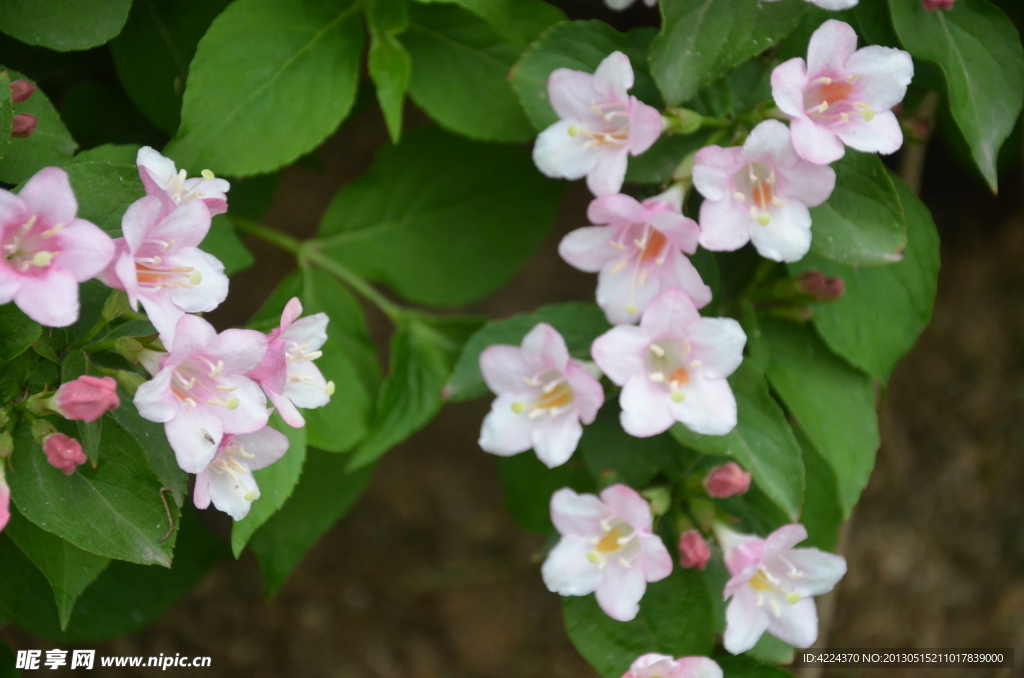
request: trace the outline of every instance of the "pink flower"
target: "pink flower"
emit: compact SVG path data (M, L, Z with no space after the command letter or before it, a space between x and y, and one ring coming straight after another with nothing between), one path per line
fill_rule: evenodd
M626 94L633 85L634 75L628 57L617 50L603 60L594 74L563 68L553 70L548 81L548 93L551 104L561 119L540 134L534 147L533 160L541 172L552 178L578 179L586 176L589 189L597 196L610 195L620 191L627 169L627 154L635 156L645 152L657 139L663 130L663 120L657 110Z
M11 124L11 137L18 138L28 138L33 134L38 124L38 120L35 115L24 113L20 113L13 116Z
M925 10L933 11L939 9L952 10L955 0L922 0L922 5Z
M137 310L140 300L165 345L173 342L175 324L186 313L206 312L215 309L228 295L228 279L219 260L197 247L207 235L211 221L209 211L202 201L188 202L165 212L158 197L146 196L131 204L122 219L123 238L116 239L117 255L99 277L108 286L126 291L133 309Z
M185 169L178 171L173 160L162 155L150 147L144 146L136 153L140 176L147 194L160 199L165 213L169 213L178 205L198 200L206 204L211 215L221 214L227 211L227 193L231 185L226 180L217 178L208 170L203 170L200 178L188 179Z
M649 653L638 658L621 678L723 678L723 671L715 661L707 657L696 656L674 659L670 656L653 653Z
M47 400L47 408L67 419L91 422L101 417L105 412L119 407L120 401L116 392L118 383L111 377L98 378L93 376L85 375L72 381L62 384L53 396Z
M502 456L510 456L533 448L539 459L549 467L556 467L566 462L575 450L582 433L582 423L591 424L604 401L603 388L582 362L570 358L564 339L556 330L546 323L540 323L525 336L520 347L505 345L491 345L480 354L480 367L484 380L497 397L483 423L479 443L485 451Z
M76 217L77 203L65 171L55 167L41 169L31 178L17 195L0 189L0 305L12 301L31 319L49 327L64 327L75 323L79 315L78 284L95 276L107 265L114 253L114 247L110 238L94 224Z
M167 438L175 452L179 466L188 473L200 473L213 459L225 434L253 433L267 425L268 415L265 397L259 386L244 375L262 360L267 348L266 335L252 330L230 329L218 334L210 324L198 316L184 315L178 321L171 350L160 360L160 368L153 378L138 388L134 401L141 416L151 421L164 423Z
M260 384L283 418L292 427L303 427L306 421L295 407L316 408L326 405L334 391L334 382L327 382L318 368L311 362L322 355L319 350L327 338L326 329L329 319L323 312L304 318L298 319L302 312L302 306L299 298L292 298L283 311L280 326L268 334L268 349L262 361L247 376Z
M704 482L704 486L709 495L716 498L724 498L748 492L751 480L751 473L744 471L736 462L728 462L711 470Z
M725 586L724 599L733 598L726 610L725 648L735 655L750 649L765 631L796 647L805 648L813 644L817 636L817 614L812 597L828 593L846 573L846 562L842 557L812 548L792 548L808 537L804 525L792 524L781 527L764 539L751 535L740 534L716 522L713 529L724 552L726 566L732 576Z
M903 140L901 128L891 109L902 101L915 72L910 54L898 49L872 45L856 51L857 37L852 27L842 21L828 20L815 31L809 43L807 62L798 57L780 64L772 73L773 96L779 108L791 117L793 144L799 156L813 163L826 164L842 158L845 152L844 144L860 151L890 154L901 148Z
M681 289L692 299L697 307L704 307L711 299L712 293L684 253L692 254L696 252L700 231L697 223L680 213L682 190L676 187L663 194L640 203L628 195L620 194L601 197L592 201L588 209L588 217L594 224L605 224L577 229L564 237L559 246L559 253L570 265L587 272L599 272L597 302L612 324L633 323L653 299L666 289Z
M680 566L687 569L694 568L703 571L711 556L711 549L701 534L696 530L691 529L681 535L678 546L680 556L679 561Z
M662 580L672 572L672 559L660 538L652 533L652 518L649 504L632 488L617 483L603 490L599 498L592 494L578 494L567 487L555 492L551 500L551 517L562 538L549 554L542 567L542 576L549 590L564 596L577 596L595 593L597 601L606 614L619 621L628 621L635 618L647 583Z
M197 508L206 510L212 502L217 509L230 515L236 521L242 520L249 512L252 502L259 498L260 493L252 472L271 465L283 456L289 447L289 441L282 433L268 426L253 433L238 435L226 434L219 445L216 455L207 467L196 476L194 503Z
M43 438L42 443L43 450L50 465L57 469L62 471L65 475L70 476L78 466L85 463L88 459L84 452L80 443L75 439L69 437L62 433L54 433Z
M6 460L0 458L0 532L2 532L10 518L10 489L5 478L5 474Z
M693 173L694 184L705 198L700 211L701 245L710 250L721 251L737 250L752 240L761 256L778 261L799 261L809 249L811 240L811 218L808 208L820 205L828 199L835 187L835 172L829 166L819 166L798 157L792 146L789 129L779 121L767 120L755 127L742 147L706 146L697 153Z
M724 435L736 426L736 402L726 378L740 365L746 336L738 322L727 318L702 318L690 299L679 290L669 290L653 302L644 313L639 326L619 325L597 338L592 345L592 354L599 367L615 383L623 387L620 395L621 423L628 434L640 437L653 436L666 430L678 420L695 432L708 435Z

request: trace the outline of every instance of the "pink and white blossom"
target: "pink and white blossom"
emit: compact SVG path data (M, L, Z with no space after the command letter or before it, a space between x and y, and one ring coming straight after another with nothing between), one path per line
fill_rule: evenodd
M184 315L178 321L170 351L161 358L158 372L137 390L134 401L141 416L151 421L163 423L168 440L175 453L179 466L188 473L200 473L213 459L225 434L252 433L264 427L268 420L266 398L257 384L245 375L262 360L267 348L267 339L261 332L231 328L219 334L208 322L195 315Z
M723 672L720 666L713 660L707 657L698 656L684 657L675 660L672 656L650 653L638 658L621 678L723 678Z
M827 20L815 31L809 43L807 61L797 56L776 67L771 76L773 96L778 107L791 118L793 144L799 156L813 163L826 164L842 158L845 152L844 145L860 151L890 154L899 149L903 142L902 130L891 109L902 101L915 72L910 53L898 49L873 45L856 50L857 36L853 28L843 21Z
M574 230L563 238L559 246L559 253L566 262L580 270L599 274L596 300L612 324L633 323L653 299L666 289L680 289L690 297L699 309L711 301L712 293L685 254L695 254L701 232L697 223L681 214L682 190L678 186L666 192L640 203L629 195L617 194L594 199L588 209L588 219L596 225Z
M791 262L801 259L809 249L811 241L811 216L808 208L820 205L828 199L835 186L836 175L832 168L803 160L794 151L789 128L778 120L767 120L755 127L742 147L706 146L696 154L693 175L694 185L705 198L700 211L701 245L710 250L727 251L737 250L751 240L763 258Z
M661 113L626 93L634 84L634 74L628 57L618 50L605 58L593 74L565 68L554 69L548 80L547 87L550 104L561 119L550 126L539 135L533 151L534 162L545 175L555 178L578 179L586 176L588 188L598 197L619 192L623 183L627 166L627 155L639 155L648 149L659 137L663 128Z
M554 493L550 503L552 521L562 537L549 554L542 567L542 576L549 590L564 596L579 596L594 593L602 610L612 618L623 622L635 618L648 582L656 582L668 576L672 569L672 559L660 537L652 533L652 516L649 504L633 488L619 484L604 489L599 497L592 494L579 494L566 487Z
M174 161L162 155L150 147L144 146L137 152L137 163L141 180L148 195L156 197L161 200L165 213L172 211L176 206L194 201L201 201L208 207L211 216L227 212L227 193L231 186L226 180L215 177L209 170L203 170L200 178L189 179L185 170L177 170Z
M51 398L46 401L47 408L66 419L92 422L99 418L106 412L117 408L121 404L117 391L117 383L112 377L98 377L84 375L76 379L62 384Z
M13 301L29 317L39 323L51 327L63 327L73 324L79 316L78 284L95 276L106 267L114 253L114 245L110 238L94 224L76 217L78 205L65 171L55 166L39 170L17 194L0 189L0 305Z
M767 631L788 644L801 648L810 647L817 638L818 622L813 597L829 592L846 573L846 562L842 557L813 548L792 548L808 537L806 528L799 524L785 525L764 538L735 532L717 521L712 527L724 554L725 563L731 575L722 594L725 600L731 599L726 610L725 649L734 654L742 653L754 646L763 633Z
M0 457L0 532L2 532L10 518L10 489L6 481L5 476L6 460Z
M214 458L207 467L196 476L194 503L198 509L207 509L211 502L219 510L229 515L236 521L242 520L249 512L252 502L259 498L260 492L252 472L269 466L281 458L289 448L287 436L268 426L253 433L237 435L225 434Z
M42 439L42 447L49 464L69 476L74 473L77 467L85 463L88 459L79 441L59 432L48 435Z
M560 466L572 456L582 435L582 424L592 424L604 400L603 387L582 362L570 358L564 339L556 330L546 323L539 323L524 337L521 346L493 345L481 352L479 361L484 380L497 397L483 423L479 443L485 451L501 456L510 456L533 448L539 459L549 467Z
M247 375L260 384L285 421L292 427L303 427L306 422L297 408L317 408L326 405L334 391L334 383L327 381L313 362L322 355L320 349L326 341L328 318L323 312L300 319L302 307L299 298L291 298L283 311L280 326L268 334L268 351L260 364Z
M215 257L197 248L209 231L211 223L210 212L202 201L187 202L166 212L158 197L146 196L131 204L122 219L124 237L116 239L117 254L99 277L108 286L126 291L133 310L141 303L165 345L173 342L176 323L184 314L213 311L227 297L228 280L222 263Z
M592 354L599 367L614 383L623 387L620 395L621 423L628 434L639 437L648 437L662 433L678 421L695 432L707 435L724 435L735 427L737 420L736 400L726 378L740 365L746 336L738 322L728 318L702 318L690 298L678 290L669 290L656 299L643 314L639 326L619 325L597 338L592 345Z

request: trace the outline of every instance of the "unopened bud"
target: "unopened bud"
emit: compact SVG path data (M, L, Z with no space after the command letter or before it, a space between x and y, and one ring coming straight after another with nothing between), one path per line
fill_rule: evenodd
M8 457L13 452L14 446L13 438L10 432L6 431L0 431L0 459ZM1 467L4 462L0 462Z
M841 298L845 291L845 281L840 277L827 277L819 271L807 271L799 276L796 280L801 292L814 301L831 301Z
M668 487L662 486L647 488L640 493L649 503L651 507L651 511L654 516L661 516L667 513L671 505L671 493Z
M684 568L695 568L702 571L711 557L711 549L701 534L694 529L683 533L680 537L678 548L679 552L679 565Z
M716 507L710 500L695 498L689 501L690 512L697 524L704 530L709 530L714 521L716 514Z
M119 370L117 374L117 380L130 394L134 396L139 386L145 383L146 379L140 375L126 370Z
M725 498L747 492L751 481L751 473L744 471L736 462L729 462L715 468L709 473L704 482L704 486L709 495L716 498Z
M66 475L70 476L78 466L85 463L88 459L78 441L61 433L55 433L45 438L42 442L44 452L50 465L60 470Z
M67 419L92 422L99 418L106 412L118 408L121 403L116 392L117 384L111 377L97 377L85 375L72 381L62 384L54 395L45 402L49 410Z
M34 115L22 113L14 116L12 120L11 136L18 138L26 138L32 135L38 123L38 119Z
M933 11L939 9L952 10L955 0L922 0L922 5L925 10Z
M139 364L140 360L140 354L147 350L141 342L132 337L121 337L114 341L114 350L129 362L133 364Z
M109 322L121 316L130 308L128 296L123 290L113 290L106 300L101 314L103 319Z
M57 432L56 429L49 423L41 419L34 419L31 423L31 431L34 438L41 443L45 438Z
M665 133L686 135L691 134L699 130L703 123L704 117L695 111L684 108L671 108L668 115L663 115L664 127Z
M22 103L30 98L36 90L36 86L27 80L21 79L10 82L11 102L15 105Z

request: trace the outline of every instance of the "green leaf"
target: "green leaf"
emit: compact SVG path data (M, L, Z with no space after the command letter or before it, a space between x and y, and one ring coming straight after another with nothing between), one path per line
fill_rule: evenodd
M117 35L125 23L132 0L5 0L0 6L0 31L30 45L36 45L59 51L83 50L102 45Z
M183 102L179 131L164 152L188 169L212 168L218 174L245 176L272 171L308 153L334 131L352 108L358 83L359 61L364 41L357 3L332 0L237 0L218 16L200 42L191 64Z
M11 515L11 519L5 531L19 548L45 576L52 588L61 627L66 628L76 601L83 592L110 563L110 559L84 551L55 535L45 531L23 517L15 509Z
M40 325L28 318L13 302L0 306L0 348L0 361L9 361L20 355L41 337L42 329Z
M9 96L0 97L0 160L4 156L11 141L11 133L13 117L13 106ZM0 71L0 92L7 93L10 87L10 76L4 71Z
M844 296L836 301L811 304L816 329L831 349L854 365L884 381L888 379L897 361L910 350L930 320L936 293L939 267L939 236L928 209L898 177L892 176L905 212L908 232L908 243L902 261L885 266L869 267L846 266L810 253L797 263L788 265L793 275L816 269L828 276L840 276L846 284Z
M0 640L0 678L18 678L22 675L16 668L16 659L14 653L4 640Z
M214 19L229 4L230 0L138 0L133 6L123 30L109 45L118 76L125 91L141 112L157 127L165 133L173 135L179 126L182 95L188 75L188 68L200 40Z
M412 61L408 52L393 35L374 30L371 34L371 45L368 61L368 70L376 88L377 98L385 120L391 140L397 145L401 136L405 94L409 86L412 69Z
M326 254L365 278L385 283L410 302L432 306L458 306L478 299L502 286L537 247L555 221L562 186L538 173L528 155L517 148L471 142L430 127L408 133L400 146L381 149L368 173L343 188L332 201L321 225L319 247Z
M508 457L496 457L496 463L499 477L504 490L504 504L518 525L526 529L545 535L551 534L555 531L550 516L550 503L552 495L558 490L567 487L579 492L595 492L595 483L578 456L569 459L566 463L554 468L549 468L540 461L532 451Z
M767 384L762 375L746 361L729 379L737 400L738 414L738 425L726 436L713 436L696 434L680 424L674 425L670 432L682 444L703 454L728 456L734 458L743 468L751 473L755 484L794 521L799 517L804 498L804 471L800 448L782 410L769 393Z
M286 453L281 459L267 467L253 472L261 496L252 503L250 511L244 519L233 524L231 539L232 550L236 559L240 557L242 552L254 533L284 505L291 495L302 474L307 451L305 432L303 428L293 429L284 422L276 411L271 417L270 425L285 434L289 441L289 447Z
M3 577L0 577L0 628L6 626L15 616L25 596L28 585L35 574L35 568L31 562L14 544L8 535L0 534L0 562L3 566ZM52 595L48 598L52 601Z
M27 424L19 425L15 433L14 471L7 475L14 503L23 516L45 530L65 539L80 548L95 554L137 563L170 566L176 530L170 530L161 493L162 484L146 463L145 450L113 419L104 423L103 462L94 470L83 464L69 477L49 464L39 444L32 435ZM179 512L178 506L167 503L173 516Z
M130 437L134 442L129 444L132 449L141 450L140 459L144 458L148 466L159 480L160 486L165 487L172 491L175 503L183 505L187 487L187 474L178 467L175 454L167 440L163 425L143 419L134 405L133 398L123 387L118 387L118 393L121 405L105 415L104 433L112 427ZM160 521L166 531L166 515ZM103 446L109 444L104 437Z
M775 666L744 656L723 655L714 657L723 670L725 678L793 678L793 674Z
M907 227L903 208L893 182L877 154L869 154L847 149L845 156L833 165L837 177L835 189L827 202L810 210L812 221L811 253L848 265L882 265L901 261L907 241Z
M659 472L667 467L679 452L679 447L670 435L664 434L647 438L638 438L625 433L619 420L620 408L616 399L608 399L591 425L584 427L584 432L577 448L595 481L609 474L613 482L620 482L636 488L641 488L651 481Z
M762 331L772 353L767 372L769 382L816 449L835 471L838 481L839 499L844 519L848 518L869 478L880 442L873 385L871 379L832 354L810 328L778 320L763 319Z
M808 539L802 543L802 547L816 547L830 552L836 548L839 530L844 522L839 500L838 482L835 471L817 451L800 428L794 431L801 446L807 481L804 507L801 516L801 522L808 530Z
M444 399L459 401L472 399L489 393L479 368L479 354L492 344L519 345L526 334L540 322L548 323L563 336L571 355L579 359L590 360L590 347L594 339L610 329L603 312L593 304L570 302L540 307L531 313L488 322L467 341L457 362L452 375L444 389Z
M753 647L744 654L756 660L781 664L789 664L793 662L794 656L794 648L771 634L766 632L761 636Z
M60 109L60 114L69 131L80 145L88 148L106 144L124 144L137 143L150 146L162 146L166 139L165 135L156 129L138 110L120 88L107 86L88 79L76 86L62 98Z
M960 0L952 10L927 11L919 3L890 0L889 4L894 28L905 48L916 58L937 63L946 79L950 107L957 125L970 146L975 162L994 192L997 188L997 157L1000 148L1012 131L1024 104L1024 51L1018 31L1002 10L986 0Z
M709 654L713 646L713 633L711 629L711 602L700 572L676 568L668 578L648 585L636 618L629 622L619 622L608 617L600 608L592 595L581 597L570 596L562 599L567 633L580 654L605 678L620 678L640 655L651 653L667 654L676 657Z
M780 2L764 3L753 0L661 0L660 5L663 29L651 47L651 69L668 105L678 105L693 97L699 90L748 59L769 49L796 28L807 9L804 0L784 0Z
M345 469L349 459L345 456L310 448L304 474L291 497L251 538L250 547L256 556L264 579L264 595L269 598L274 596L307 552L354 504L370 481L374 466L367 466L351 474Z
M224 265L224 273L230 276L250 268L255 262L254 256L237 235L228 216L221 214L213 217L210 230L198 248L218 258Z
M28 100L18 105L16 113L25 113L33 115L37 118L38 124L32 135L26 138L11 138L5 154L0 162L0 182L16 185L28 179L43 167L52 166L63 166L67 164L77 148L77 144L68 131L47 95L37 86L36 92ZM25 79L35 83L35 81L16 71L6 68L10 80Z
M106 162L115 165L135 165L138 151L140 146L136 144L104 144L99 146L79 152L71 159L70 164L100 162Z
M626 34L620 33L601 21L574 21L558 23L544 31L522 56L511 72L511 82L523 108L537 130L542 130L557 121L558 117L548 100L547 81L552 71L563 67L592 74L604 58L613 52L620 51L629 57L634 71L635 83L630 94L653 106L661 106L661 97L647 68L647 48L655 33L649 28L635 29Z
M451 4L458 5L488 22L493 29L503 37L511 42L530 43L543 28L558 21L565 19L564 13L554 6L534 0L418 0L425 4Z
M66 630L62 631L45 580L38 574L30 585L26 599L19 609L16 622L22 629L35 636L67 644L94 643L134 632L152 623L189 592L203 579L216 562L229 556L230 551L224 542L209 532L193 508L189 507L182 513L182 529L172 568L136 565L114 560L79 599Z
M129 205L146 194L138 174L138 168L134 165L113 164L108 162L83 162L69 165L65 168L78 203L77 217L93 222L113 237L119 237L121 233L121 220Z
M389 372L380 390L376 409L367 437L353 454L347 469L354 471L374 462L391 448L401 442L430 421L442 406L441 391L466 340L480 324L478 320L470 318L433 318L425 316L408 315L401 319L391 341L391 359Z

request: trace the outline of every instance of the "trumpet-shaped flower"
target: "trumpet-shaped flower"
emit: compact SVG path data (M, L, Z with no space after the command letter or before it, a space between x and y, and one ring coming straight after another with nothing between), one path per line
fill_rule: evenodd
M520 347L505 345L491 345L480 354L480 367L484 380L497 397L483 423L479 443L485 451L502 456L510 456L533 448L541 461L550 467L560 466L571 457L582 435L582 423L592 423L604 400L603 388L584 364L570 357L564 340L556 330L546 323L540 323L525 336Z
M829 592L846 573L846 562L842 557L812 548L792 548L808 536L806 528L799 524L786 525L773 532L765 539L736 532L717 522L713 526L731 576L724 589L724 599L732 598L726 610L725 648L735 655L752 648L765 631L796 647L805 648L813 645L818 633L816 608L812 597Z
M593 74L562 68L552 71L547 84L549 99L560 120L540 133L533 151L533 159L540 171L552 178L578 179L586 176L589 189L597 196L619 193L625 176L628 155L636 156L647 150L662 133L663 123L660 112L626 93L634 83L634 74L628 57L617 50L604 59Z
M901 128L891 109L903 100L914 73L911 56L903 50L873 45L856 50L857 36L852 27L842 21L828 20L815 31L809 43L807 61L798 57L786 61L774 70L771 77L773 96L779 108L791 118L793 145L802 158L817 164L826 164L842 158L845 152L844 145L860 151L890 154L901 148L903 140Z
M588 209L588 219L598 225L578 229L565 236L559 246L559 253L569 264L583 271L599 273L596 301L612 324L633 323L653 299L666 289L680 289L689 296L697 307L704 307L711 299L712 293L684 253L692 254L696 252L700 231L697 223L681 214L682 190L678 187L640 203L628 195L618 194L594 199Z
M73 324L79 316L78 284L95 276L106 267L114 253L114 245L110 238L94 224L76 217L78 205L65 171L54 166L39 170L17 194L0 189L0 305L13 301L27 315L37 322L50 327L63 327Z
M197 248L209 231L211 222L209 210L202 201L189 202L165 211L158 197L146 196L130 205L122 220L123 238L116 239L117 254L99 277L106 285L126 291L133 310L141 302L165 345L173 342L176 323L184 314L212 311L227 297L228 280L222 263L215 257Z
M161 358L159 370L152 379L138 387L134 401L141 416L151 421L164 424L166 434L180 467L188 473L200 473L213 459L225 434L252 433L264 427L269 419L265 396L257 384L245 375L263 359L267 348L267 339L262 333L250 330L230 329L218 334L208 322L197 316L185 315L178 320L170 352Z
M188 178L185 170L177 170L175 163L148 146L144 146L137 152L137 163L141 179L148 195L159 198L166 212L172 211L175 206L197 200L206 204L211 215L221 214L227 211L227 193L231 186L226 180L215 177L209 170L203 170L200 178Z
M252 472L271 465L283 456L288 449L289 443L287 436L268 426L253 433L238 435L226 434L219 445L216 455L207 467L196 476L194 503L198 509L207 509L211 502L219 510L231 516L236 521L242 520L249 512L252 502L259 498L260 492Z
M660 434L678 421L697 433L723 436L735 427L737 419L736 401L726 378L740 365L746 336L738 322L727 318L702 318L690 299L679 290L669 290L653 302L644 313L638 326L619 325L597 338L592 345L592 354L599 367L615 383L623 387L620 396L621 422L627 433L641 438Z
M672 656L650 653L638 658L621 678L723 678L723 672L720 666L712 659L700 656L684 657L675 660Z
M542 567L542 576L548 589L563 596L575 596L595 593L597 601L606 614L619 621L629 621L635 617L648 582L660 581L672 572L672 560L661 538L652 533L652 517L649 504L632 488L619 484L604 489L599 497L591 494L578 494L567 487L555 492L551 500L551 517L562 538L549 554Z
M298 298L291 298L283 311L280 326L268 334L268 351L258 366L249 372L248 376L259 383L286 422L292 427L303 427L306 422L296 407L317 408L326 405L334 391L334 383L327 381L313 362L322 355L320 350L327 338L326 330L328 322L326 314L320 313L300 319L302 306Z
M768 120L759 124L751 133L742 147L706 146L697 153L693 173L694 184L705 198L700 211L701 245L710 250L723 251L737 250L751 240L760 254L768 259L791 262L801 259L811 246L811 218L808 208L819 205L828 199L834 189L836 176L832 168L802 160L793 149L788 128L777 120Z

